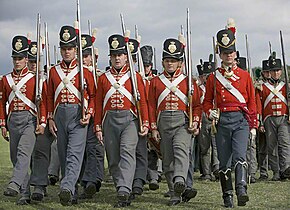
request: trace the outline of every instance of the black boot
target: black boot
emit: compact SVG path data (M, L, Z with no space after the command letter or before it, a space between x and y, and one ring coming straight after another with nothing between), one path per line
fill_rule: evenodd
M249 197L247 194L247 173L246 166L247 168L245 161L242 165L239 161L236 165L235 170L235 185L236 193L238 201L238 206L245 206L247 201L249 201Z
M233 190L231 174L231 170L227 170L227 172L225 173L222 171L220 172L219 177L222 189L223 194L224 206L227 208L232 208L234 207L233 200Z

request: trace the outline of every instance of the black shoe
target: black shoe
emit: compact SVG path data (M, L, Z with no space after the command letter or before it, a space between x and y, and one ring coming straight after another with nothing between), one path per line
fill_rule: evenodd
M250 183L256 183L256 178L253 176L251 176L250 179Z
M159 185L157 180L150 180L149 185L149 189L154 191L155 190L159 189Z
M29 205L31 202L30 198L21 197L16 203L18 205Z
M114 208L120 208L129 206L131 202L129 199L129 193L121 191L119 191L117 195L118 201L114 206Z
M225 195L224 197L223 195L224 203L224 207L227 208L234 208L233 197L233 195Z
M88 197L90 198L94 196L93 195L97 192L96 185L95 183L89 182L88 184L87 182L86 188L85 186L84 192L87 196Z
M168 202L168 206L174 206L179 204L182 202L179 200L171 200Z
M178 194L179 194L183 193L186 187L184 182L178 182L174 183L174 192Z
M10 188L8 188L4 191L3 195L4 193L4 196L15 197L18 195L18 191Z
M42 201L44 197L44 191L43 189L39 187L35 187L34 190L34 191L31 196L31 199L35 201Z
M290 178L290 167L288 167L281 175L281 179L284 180Z
M245 206L246 204L247 201L248 203L249 199L249 195L248 197L247 193L243 193L237 196L238 202L238 206Z
M59 180L57 176L53 175L49 175L49 184L54 186L58 181Z
M273 175L272 179L270 180L273 181L280 181L280 177L279 172L275 172Z
M191 199L195 197L196 197L197 193L197 190L193 188L189 189L186 189L182 194L182 200L183 202L187 202Z
M72 196L70 191L66 189L62 189L59 194L60 202L63 206L67 206L71 205L71 200Z
M99 192L102 184L100 183L102 182L97 180L96 183L96 192Z
M142 195L143 191L143 189L139 187L133 187L132 192L132 194L137 195Z
M259 179L257 180L262 181L267 181L268 180L268 176L264 175L260 175Z
M73 198L71 201L72 206L73 205L77 205L78 203L78 199L77 198Z

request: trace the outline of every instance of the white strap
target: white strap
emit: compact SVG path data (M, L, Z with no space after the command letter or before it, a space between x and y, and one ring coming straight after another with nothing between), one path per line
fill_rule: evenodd
M201 88L202 92L201 99L200 97L200 102L203 103L205 96L205 90L206 90L204 85L202 83L199 87Z
M63 82L60 82L55 92L54 101L56 101L62 89L67 88L70 93L73 94L81 101L81 94L77 88L71 83L71 79L72 79L76 76L79 71L77 67L75 67L66 77L60 66L58 65L59 66L55 66L56 70L59 76L62 81Z
M158 98L157 109L161 103L171 91L172 92L185 104L188 105L188 99L186 95L179 90L176 86L178 86L180 82L182 82L186 77L186 76L182 74L176 78L173 82L170 82L163 74L159 76L159 77L162 83L165 85L166 89L164 89L162 93L161 93Z
M32 73L29 73L21 79L16 86L15 84L11 74L7 75L7 78L6 76L9 85L12 90L10 93L8 100L9 107L14 98L17 97L22 101L34 111L36 112L36 105L21 92L20 90L23 86L24 85L34 76Z
M222 74L217 70L216 71L216 77L223 86L241 103L246 103L245 99L241 93L233 86L231 84L228 80L224 78Z
M276 87L273 86L267 82L263 84L265 84L265 85L271 92L267 97L264 103L264 108L266 107L271 100L275 95L279 98L287 105L287 101L285 97L279 92L283 87L285 84L284 82L280 82L278 86Z
M123 75L118 82L116 80L110 71L109 71L105 73L105 74L107 78L111 84L112 85L109 91L106 93L103 105L103 107L104 109L109 99L117 90L122 94L128 99L135 105L135 103L134 99L132 95L124 86L125 82L130 78L130 71Z

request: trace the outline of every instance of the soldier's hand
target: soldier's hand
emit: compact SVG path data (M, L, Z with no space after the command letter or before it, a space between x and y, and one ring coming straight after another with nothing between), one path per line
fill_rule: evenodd
M103 136L102 131L98 131L95 133L96 137L101 144L102 145L104 145L103 140Z
M254 141L256 137L256 129L254 128L253 127L250 131L250 137L251 141Z
M83 119L80 120L80 124L83 125L88 125L90 120L91 114L86 114Z
M49 130L54 137L57 138L57 136L56 131L57 133L57 128L55 124L54 120L50 119L49 122Z
M146 136L148 133L149 129L147 127L143 126L142 126L142 131L140 132L139 133L140 136Z
M9 142L9 139L7 129L6 127L1 127L1 129L2 135L5 140Z
M157 142L159 142L161 138L160 135L159 131L157 130L152 130L152 138Z
M41 134L45 134L44 133L45 128L41 125L38 125L35 132L37 135L39 134L43 135Z
M264 126L260 126L259 128L259 132L264 133L265 133L265 127Z
M210 109L209 112L209 118L210 120L214 120L218 121L219 117L219 113L217 109Z
M193 122L192 125L192 127L188 127L188 131L194 135L195 136L199 134L198 122L197 124L197 122Z

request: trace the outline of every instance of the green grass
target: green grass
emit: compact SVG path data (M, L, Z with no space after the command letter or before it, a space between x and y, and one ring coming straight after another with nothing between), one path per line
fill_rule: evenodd
M96 194L92 200L88 200L80 201L78 205L71 207L64 207L60 205L57 194L59 190L59 186L48 186L48 197L46 197L42 203L33 203L28 206L16 206L16 198L10 198L3 196L3 192L8 183L10 177L12 173L12 165L9 158L9 144L0 137L0 210L29 209L99 209L113 209L116 193L112 183L103 183L103 185L100 192ZM163 193L167 191L167 184L163 181L159 190L155 191L149 191L147 184L145 187L145 191L142 197L136 198L128 209L187 209L223 209L219 182L208 182L196 181L199 175L198 172L195 176L195 184L194 186L198 191L197 197L193 199L188 203L183 203L177 206L170 208L166 205L168 199L163 197ZM250 185L248 189L250 200L245 207L237 207L235 198L235 209L290 209L290 182L289 180L285 182L261 182Z

